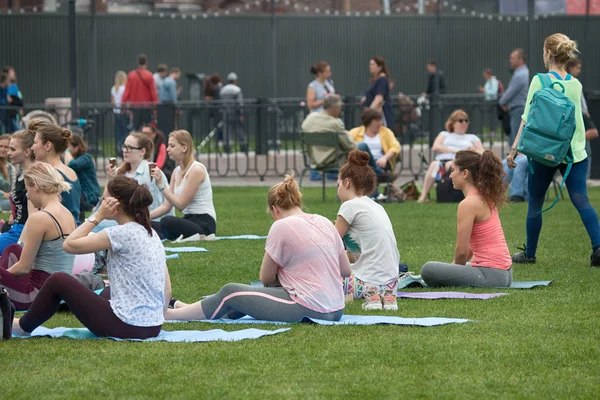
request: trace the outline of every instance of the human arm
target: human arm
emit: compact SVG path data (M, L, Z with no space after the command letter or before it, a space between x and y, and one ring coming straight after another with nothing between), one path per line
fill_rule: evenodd
M88 235L96 225L88 220L87 220L68 236L63 245L65 252L72 254L87 254L96 252L102 250L111 249L112 245L106 232L102 231L92 235ZM104 199L98 210L94 215L98 224L105 219L115 216L120 206L119 200L109 197Z
M171 183L171 187L163 186L162 179L163 173L159 168L155 168L152 175L155 179L156 186L161 190L166 200L174 206L177 210L181 211L187 207L193 199L200 186L204 181L206 177L206 173L205 169L198 165L192 166L185 181L184 186L179 196L175 195L173 189L175 179Z
M469 243L475 219L475 213L472 206L469 201L464 200L458 205L457 218L457 235L454 259L454 264L465 265L469 258L470 250Z
M350 226L350 224L340 215L338 215L335 222L335 226L341 238L343 238Z
M382 127L380 130L380 139L382 143L382 147L385 152L384 156L377 160L377 164L382 168L386 168L388 162L392 164L394 159L399 155L401 150L400 145L393 132L389 128Z
M72 157L70 152L66 152L65 155L65 164L67 164L69 168L73 169L76 173L82 172L87 167L89 167L88 162L92 162L93 164L93 161L85 156L81 156L77 158ZM67 156L68 154L70 158L69 162L67 162Z
M265 285L267 285L275 283L277 279L277 274L279 267L275 261L271 257L267 252L265 252L261 266L260 273L260 281Z
M22 276L28 274L34 265L34 262L44 237L45 233L49 228L51 223L54 226L53 222L47 216L42 213L36 213L29 216L19 240L22 244L23 248L21 254L20 259L8 269L8 272L16 276Z
M307 89L306 99L306 103L309 110L313 110L314 109L322 106L324 102L323 100L315 100L316 98L316 94L315 90L311 87L309 86Z
M457 149L452 147L448 147L444 146L444 143L446 136L442 131L436 138L432 146L432 151L439 154L444 153L455 153L459 150Z
M339 257L341 278L342 277L343 278L349 277L352 273L352 271L349 259L347 253L343 250Z
M507 165L511 168L516 168L516 164L514 160L518 154L517 148L523 128L527 121L529 111L532 99L535 92L542 88L541 80L533 78L531 83L529 89L525 106L522 117L522 120L515 138L510 152L507 158Z
M162 144L161 144L157 150L156 164L158 168L162 169L164 166L166 162L167 155L166 151L166 147L164 143Z
M164 312L165 316L168 309L169 304L172 297L172 287L169 272L165 262L165 288L164 290L165 294L164 299L165 297Z

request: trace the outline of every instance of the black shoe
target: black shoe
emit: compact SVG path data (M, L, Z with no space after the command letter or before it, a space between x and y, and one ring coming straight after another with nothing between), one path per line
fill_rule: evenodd
M536 258L535 256L531 257L526 255L526 250L524 246L523 248L517 248L523 252L513 254L512 257L512 261L515 263L528 264L532 264L536 263Z
M525 202L525 198L521 196L515 196L517 195L513 196L512 196L508 199L510 203L514 203Z
M593 252L590 257L591 263L591 267L600 267L600 247L597 247Z

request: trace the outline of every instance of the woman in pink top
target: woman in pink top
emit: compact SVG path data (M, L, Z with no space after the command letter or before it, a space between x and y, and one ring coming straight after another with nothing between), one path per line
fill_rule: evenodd
M287 176L283 182L272 187L268 195L268 209L275 221L270 230L266 242L266 250L260 270L260 279L264 285L273 285L279 283L279 287L260 287L231 283L224 286L218 293L203 300L189 305L172 299L171 303L172 309L167 310L166 320L194 320L228 318L235 319L248 315L256 319L273 321L296 322L305 316L318 319L339 321L343 314L344 300L342 281L351 274L351 268L341 238L333 224L327 219L319 215L307 214L302 211L302 197L297 184L292 176Z
M503 182L503 166L498 157L489 149L480 154L476 151L464 150L457 152L453 163L451 177L454 188L463 192L466 198L458 205L457 222L457 239L454 260L451 264L439 262L428 262L421 268L421 276L427 285L432 287L447 286L507 287L512 285L512 262L500 221L497 208L504 204L506 189Z

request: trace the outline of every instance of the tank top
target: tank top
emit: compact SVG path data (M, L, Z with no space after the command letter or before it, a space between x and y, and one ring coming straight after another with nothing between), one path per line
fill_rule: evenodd
M212 189L210 177L204 165L196 161L194 161L190 167L189 167L179 185L174 188L175 195L179 196L185 184L188 175L190 171L195 165L199 165L205 170L206 176L204 180L199 187L192 200L183 211L184 215L196 214L206 214L212 217L216 222L216 214L213 203ZM175 181L176 183L182 170L178 166L173 173Z
M512 261L501 224L497 209L494 207L491 211L491 217L484 221L474 223L470 239L469 246L473 254L471 265L474 267L487 267L505 270L511 269Z
M70 211L74 218L78 224L80 214L81 202L81 186L79 180L77 179L73 181L68 178L62 171L56 169L62 176L65 182L69 183L71 186L70 192L61 192L61 204Z
M63 249L63 245L65 240L68 235L64 235L62 228L54 216L46 210L40 210L51 218L56 226L59 235L56 239L43 241L41 242L34 261L33 269L36 270L44 271L50 274L58 272L64 272L68 274L72 274L75 255L66 253Z

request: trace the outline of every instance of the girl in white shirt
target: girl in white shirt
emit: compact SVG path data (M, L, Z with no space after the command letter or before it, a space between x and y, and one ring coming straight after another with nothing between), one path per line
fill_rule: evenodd
M118 71L115 76L114 86L111 89L111 102L115 107L113 111L115 119L114 127L115 131L117 153L122 157L122 147L126 138L129 133L130 118L129 114L125 109L121 109L120 107L122 103L122 97L125 91L126 86L127 76L124 71Z

